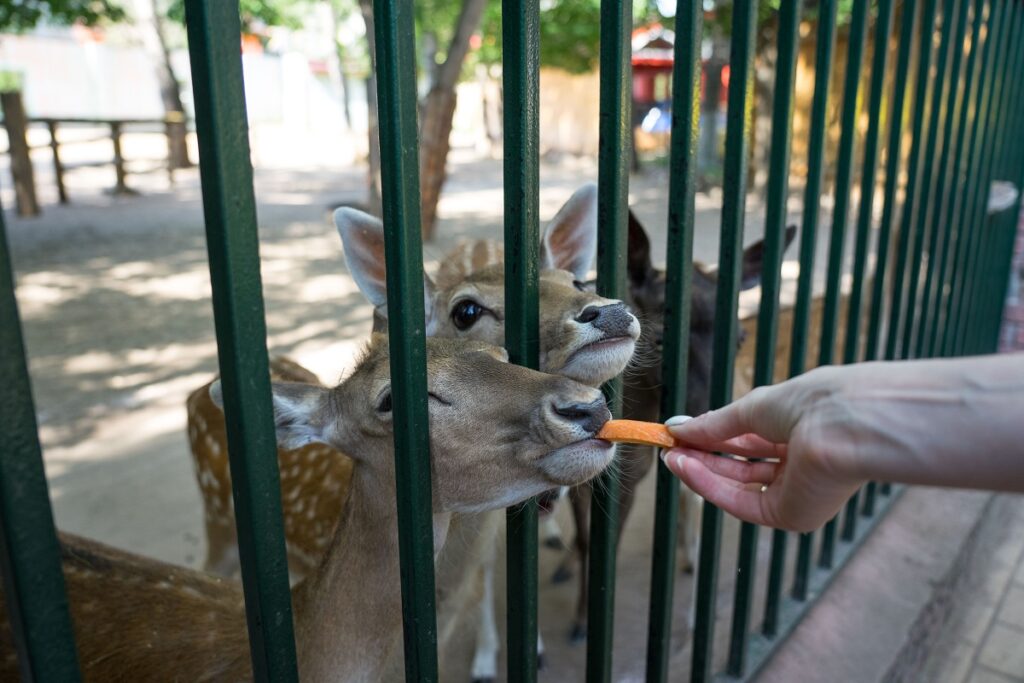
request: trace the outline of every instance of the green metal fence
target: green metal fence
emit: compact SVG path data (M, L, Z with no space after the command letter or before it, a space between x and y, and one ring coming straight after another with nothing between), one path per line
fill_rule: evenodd
M772 383L787 199L796 58L802 12L816 15L816 61L789 375L805 370L816 248L825 186L828 98L838 32L847 37L835 178L819 363L833 363L839 326L847 226L858 172L860 184L842 362L993 352L1021 200L994 216L988 210L990 189L997 180L1020 186L1024 171L1024 3L1013 0L882 0L853 3L850 20L837 27L838 0L781 0L776 12L776 73L765 225L765 257L756 349L755 384ZM257 680L296 680L297 672L271 412L254 200L242 82L237 3L186 0L208 246L253 672ZM410 427L395 432L406 679L437 680L418 178L413 0L378 0L374 2L393 377L395 420ZM24 680L67 681L78 679L75 648L36 427L4 225L0 212L0 430L0 536L5 595ZM773 533L765 573L757 562L758 527L742 525L729 642L717 643L715 623L723 514L705 503L698 570L690 680L747 679L760 669L893 501L899 489L870 483L820 534ZM503 0L507 344L513 362L537 366L539 1ZM670 169L662 417L682 412L685 402L703 8L694 1L677 9ZM731 10L732 41L711 403L715 408L731 401L750 142L758 2L735 0ZM629 159L631 2L602 0L598 290L610 298L623 296ZM508 511L508 679L536 680L537 586L536 507L531 502ZM616 479L606 475L594 498L586 680L610 681L614 619ZM647 680L664 681L669 665L678 485L659 464L647 655ZM866 111L858 94L868 44L872 45ZM763 619L753 626L754 586L766 585ZM893 78L886 78L890 47L897 53ZM715 670L716 654L726 653L724 671ZM901 28L894 44L890 33L896 17Z

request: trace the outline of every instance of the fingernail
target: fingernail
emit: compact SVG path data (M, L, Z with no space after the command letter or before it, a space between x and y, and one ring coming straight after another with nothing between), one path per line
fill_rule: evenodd
M661 458L666 465L669 466L679 467L681 460L686 456L678 450L672 449L670 450L663 450L661 453Z
M670 418L664 423L668 427L672 427L679 426L692 419L694 419L690 416L682 415L678 415Z

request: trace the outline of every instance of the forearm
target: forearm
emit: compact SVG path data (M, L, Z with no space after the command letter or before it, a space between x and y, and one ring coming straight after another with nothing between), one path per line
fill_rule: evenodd
M919 484L1024 491L1024 353L962 359L870 364L849 368L850 376L840 378L835 398L819 410L832 411L836 456L845 460L842 466L862 478Z

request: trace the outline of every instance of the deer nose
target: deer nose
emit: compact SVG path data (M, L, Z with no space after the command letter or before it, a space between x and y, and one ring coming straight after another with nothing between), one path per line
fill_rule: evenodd
M599 306L594 305L588 306L574 319L581 324L591 323L596 329L604 332L610 336L623 336L628 334L635 320L626 305L620 302Z
M578 322L582 324L590 323L599 318L601 314L601 307L592 305L587 307L574 319Z
M578 426L588 433L594 434L612 417L603 396L589 403L583 403L576 401L561 402L557 400L552 406L553 412L565 420Z

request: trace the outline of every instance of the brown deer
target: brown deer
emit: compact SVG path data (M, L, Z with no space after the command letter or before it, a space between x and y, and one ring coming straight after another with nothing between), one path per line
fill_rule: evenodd
M289 566L296 579L304 576L315 568L332 536L334 522L341 518L355 463L326 444L312 443L293 450L279 449L279 464L282 483L284 529L289 541L286 545ZM232 576L238 571L239 563L227 447L226 427L222 413L210 396L210 382L192 392L187 398L188 436L204 508L204 521L207 537L206 570L222 576ZM312 373L287 358L270 358L271 381L321 385L320 380Z
M623 416L631 419L659 421L661 394L661 362L665 298L665 272L653 266L649 237L636 216L630 210L627 247L628 303L642 320L643 332L639 357L652 358L653 362L641 363L626 373L623 394ZM715 273L699 263L694 262L689 337L686 413L693 416L708 410L714 331L714 321L717 280ZM571 551L556 571L553 580L557 582L567 581L572 575L574 564L579 575L577 609L570 637L573 642L581 642L586 636L587 606L587 566L589 543L591 487L586 485L573 488L570 495L576 532ZM654 462L654 449L643 447L621 448L617 465L619 484L618 532L621 533L633 504L637 487ZM679 523L680 537L680 567L690 572L695 554L699 521L699 498L685 487L681 490ZM763 241L756 241L743 252L741 288L748 289L759 284L763 260ZM786 231L785 246L790 245L797 227L789 226ZM737 342L744 343L742 333Z
M375 337L355 371L335 389L304 383L274 383L273 404L279 443L291 448L314 442L325 443L357 460L345 512L316 571L292 591L299 673L305 681L381 681L401 627L393 436L387 338ZM504 350L478 342L427 339L427 353L435 547L439 552L445 544L451 513L502 508L561 485L579 484L598 474L614 456L611 445L593 437L610 415L599 391L567 379L507 364ZM150 560L66 534L61 538L64 570L81 668L86 681L132 680L233 681L251 679L242 590L236 582ZM0 630L0 680L15 680L18 674L12 633L6 621ZM219 405L220 385L214 383L210 394Z
M596 187L588 184L574 194L545 229L540 247L540 363L542 371L557 373L595 387L622 372L632 356L641 327L622 302L601 298L583 286L596 251ZM504 275L502 246L488 240L461 244L445 258L435 278L424 275L425 309L428 336L476 339L499 345L504 342ZM333 521L343 506L352 465L345 457L318 443L295 450L278 450L289 566L295 578L307 574L313 568L331 537ZM205 387L193 392L188 401L189 438L204 504L209 545L206 568L228 574L237 568L237 550L223 420L209 399ZM353 209L341 208L334 215L352 277L374 307L374 330L386 329L387 307L383 227L378 219ZM463 542L439 559L438 587L440 595L465 595L461 589L483 561L485 594L488 590L501 514L472 519L461 515L456 521ZM473 664L475 681L493 678L497 651L491 648L494 615L482 606L481 648ZM276 360L270 366L276 377L318 383L314 376L290 361ZM444 616L462 611L457 604L446 608L442 599L441 636L452 633L453 620Z
M595 387L621 372L631 358L640 332L639 323L623 304L583 290L583 283L596 251L596 188L590 184L577 191L546 228L541 247L540 302L541 320L541 371L561 374ZM474 339L500 345L504 343L504 286L501 247L480 242L485 248L462 244L445 260L435 280L424 273L425 309L428 336ZM297 578L314 568L333 531L322 520L333 520L344 502L345 482L351 477L351 464L330 455L329 449L316 444L292 451L278 450L290 568ZM237 550L223 417L209 399L207 385L194 391L187 400L188 435L203 501L208 542L207 570L227 575L237 570ZM385 331L387 314L383 227L378 219L353 209L341 208L335 214L335 222L342 239L349 268L358 286L374 307L374 332ZM281 380L320 384L316 376L288 359L274 359L271 364L272 375Z

